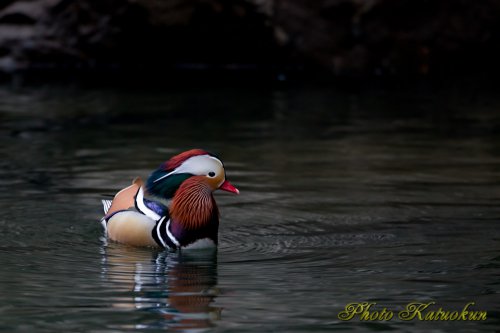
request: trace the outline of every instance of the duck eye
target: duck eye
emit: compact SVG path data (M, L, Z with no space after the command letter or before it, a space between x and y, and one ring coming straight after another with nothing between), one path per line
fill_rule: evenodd
M215 176L215 172L212 171L208 173L209 178L210 177L214 177Z

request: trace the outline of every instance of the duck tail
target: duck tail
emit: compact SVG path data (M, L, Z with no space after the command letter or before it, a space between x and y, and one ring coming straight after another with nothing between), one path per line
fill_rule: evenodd
M111 206L112 202L112 200L101 200L103 206L104 212L104 214L107 214Z

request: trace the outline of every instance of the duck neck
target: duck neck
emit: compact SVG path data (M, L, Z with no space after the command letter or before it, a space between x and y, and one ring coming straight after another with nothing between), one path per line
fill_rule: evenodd
M217 231L219 214L217 206L211 190L208 185L200 179L203 176L195 176L184 181L177 191L172 201L170 208L170 215L173 223L181 225L184 230L192 230L210 228L215 228Z

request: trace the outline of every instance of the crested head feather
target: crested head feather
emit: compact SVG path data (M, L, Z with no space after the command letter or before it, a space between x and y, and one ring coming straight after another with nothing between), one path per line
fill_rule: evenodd
M214 155L202 149L191 149L175 156L166 161L156 170L148 178L146 186L148 193L158 197L168 199L172 198L183 181L194 175L198 175L212 171L216 172L222 168L222 173L218 172L219 176L213 178L219 180L224 176L222 162Z
M204 155L208 155L213 156L213 155L206 151L201 149L193 149L186 151L175 156L174 156L164 163L162 164L161 168L166 171L170 171L174 170L180 166L180 165L188 159L195 156Z

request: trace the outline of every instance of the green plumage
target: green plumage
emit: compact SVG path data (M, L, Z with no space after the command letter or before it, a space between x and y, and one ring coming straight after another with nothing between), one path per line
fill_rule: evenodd
M156 182L154 181L160 178L168 172L160 169L153 172L148 179L146 184L147 190L152 195L163 198L170 199L172 198L177 190L184 181L189 178L193 176L193 175L189 173L185 173L173 174Z

